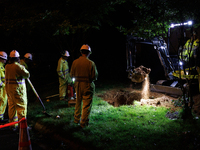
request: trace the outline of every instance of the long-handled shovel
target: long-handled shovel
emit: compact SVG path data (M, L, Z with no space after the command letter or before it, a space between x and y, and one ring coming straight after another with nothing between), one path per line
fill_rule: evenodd
M43 113L47 116L50 117L51 115L46 112L46 109L43 103L35 89L29 78L27 78L27 80L29 83L33 91L37 97L40 101L42 105L44 110L43 109Z

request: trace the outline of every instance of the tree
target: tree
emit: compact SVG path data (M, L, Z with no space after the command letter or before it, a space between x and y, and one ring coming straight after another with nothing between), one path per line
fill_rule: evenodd
M10 37L12 36L16 37L15 43L23 43L23 41L27 41L27 37L31 37L28 44L34 45L33 42L39 39L44 41L47 40L55 45L56 49L59 50L67 49L74 54L76 48L81 46L87 40L87 36L95 29L100 29L102 23L108 21L107 15L109 12L114 10L113 8L116 3L120 3L118 1L114 2L111 0L99 0L95 1L91 0L81 0L83 1L75 0L58 0L60 1L52 0L47 0L39 1L41 0L29 1L23 0L19 1L9 0L4 0L0 2L2 12L0 18L0 30L2 34L6 37Z
M118 23L118 29L125 34L132 34L136 36L147 38L152 37L159 35L164 35L166 36L170 25L172 22L176 23L180 23L184 22L189 19L192 20L199 22L199 9L198 7L200 3L198 0L194 0L193 2L187 1L189 0L184 1L176 0L137 0L133 1L131 0L127 0L122 4L120 4L120 8L124 8L123 9L124 14L126 14L126 18L129 22L128 24L121 21L119 25Z

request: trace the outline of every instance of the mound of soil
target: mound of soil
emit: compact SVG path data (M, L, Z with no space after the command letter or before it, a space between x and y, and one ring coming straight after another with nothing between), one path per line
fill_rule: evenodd
M176 100L179 98L176 98L166 95L162 93L152 92L149 93L149 99L143 99L142 96L142 91L131 88L119 89L115 88L117 89L113 89L109 90L102 94L98 95L98 97L101 97L110 104L114 106L114 107L118 107L122 105L134 105L134 101L138 101L142 107L142 105L150 105L156 107L163 106L161 107L171 108L171 112L167 113L168 117L173 118L178 115L173 113L180 109L180 107L175 107L173 102L172 101L172 100ZM196 115L200 116L200 95L196 95L193 99L195 104L194 105L193 109ZM172 113L174 114L171 114Z
M172 107L172 101L174 98L167 96L161 93L151 92L150 91L149 99L142 99L142 92L139 90L135 90L131 88L127 88L125 89L114 89L107 91L106 92L106 93L99 95L98 96L103 98L106 101L116 107L118 107L122 105L133 105L133 102L136 101L140 102L141 104L142 105L146 105L144 104L155 106L159 106Z

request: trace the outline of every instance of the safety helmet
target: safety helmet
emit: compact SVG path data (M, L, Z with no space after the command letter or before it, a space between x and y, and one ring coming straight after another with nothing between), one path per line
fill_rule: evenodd
M0 58L1 58L5 60L7 60L7 53L3 51L0 51Z
M20 57L19 52L16 50L12 50L10 53L10 57Z
M65 49L62 53L63 56L65 56L69 57L70 55L68 51L66 50Z
M83 45L82 46L80 50L87 50L91 52L91 49L89 45L85 44Z
M26 58L32 60L32 54L28 53L27 53L23 56Z

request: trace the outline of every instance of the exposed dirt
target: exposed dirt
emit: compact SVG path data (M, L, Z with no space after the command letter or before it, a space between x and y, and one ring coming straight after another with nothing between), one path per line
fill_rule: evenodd
M171 101L173 100L177 100L178 98L179 97L175 98L170 96L162 93L153 92L149 92L149 99L143 99L142 96L143 95L141 90L137 90L132 88L128 88L122 89L117 88L109 90L108 90L104 93L97 96L101 97L110 104L114 106L114 107L118 107L122 105L134 105L133 101L138 101L142 107L142 105L149 105L157 107L162 106L167 108L171 108L170 110L170 114L168 112L167 116L171 116L168 118L173 118L173 116L177 116L177 115L176 111L181 108L179 107L175 107L173 102ZM194 102L194 106L193 109L196 115L200 116L200 95L197 95L193 97ZM174 115L171 115L173 112L174 114Z

